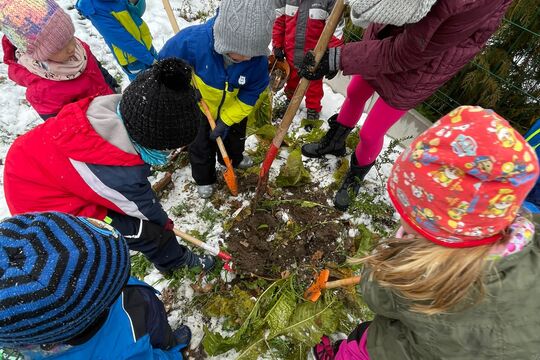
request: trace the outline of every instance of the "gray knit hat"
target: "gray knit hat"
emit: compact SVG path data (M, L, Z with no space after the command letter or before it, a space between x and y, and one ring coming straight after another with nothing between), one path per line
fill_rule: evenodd
M273 24L275 20L275 8L273 0L222 0L214 26L214 50L220 54L235 53L250 57L269 55L269 45L271 40Z

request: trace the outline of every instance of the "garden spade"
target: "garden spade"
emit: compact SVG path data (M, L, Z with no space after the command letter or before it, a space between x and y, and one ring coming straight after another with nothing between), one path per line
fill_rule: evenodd
M224 264L224 269L232 273L232 266L231 262L233 257L228 253L222 250L218 247L214 247L194 237L175 228L173 230L175 235L196 246L206 251L210 254L219 258L224 261L225 265Z
M330 274L329 270L326 269L321 271L319 275L313 284L306 290L304 294L304 298L310 301L315 302L319 299L324 289L330 289L355 285L360 283L360 276L357 276L329 282L328 279Z
M261 167L256 193L254 199L255 205L262 195L266 192L267 188L269 173L272 164L294 118L309 85L310 81L302 77L292 97L289 105L285 113ZM340 21L345 7L344 0L337 0L314 50L315 61L316 67L326 51L328 44Z

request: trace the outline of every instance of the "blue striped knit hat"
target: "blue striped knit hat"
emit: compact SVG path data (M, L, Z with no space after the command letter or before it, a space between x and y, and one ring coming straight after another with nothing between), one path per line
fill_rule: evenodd
M0 223L0 347L16 347L64 342L80 334L117 300L129 276L129 251L123 238L114 230L85 219L59 213L32 213L8 218Z

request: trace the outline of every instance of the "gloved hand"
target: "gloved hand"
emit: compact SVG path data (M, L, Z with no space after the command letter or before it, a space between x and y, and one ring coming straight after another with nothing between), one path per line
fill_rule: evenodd
M281 48L274 48L273 51L275 58L279 61L283 61L285 58L285 54L283 49Z
M331 79L336 76L337 73L340 69L340 62L341 48L337 47L328 49L323 56L317 68L312 71L313 67L315 64L315 56L312 50L308 51L305 55L299 71L299 75L309 80L318 80L324 77Z
M220 119L218 119L216 123L216 127L211 131L210 135L210 139L214 141L219 137L223 140L227 137L229 130L229 126L226 124Z
M164 226L164 229L168 231L173 231L174 229L174 223L172 219L168 218L167 221Z

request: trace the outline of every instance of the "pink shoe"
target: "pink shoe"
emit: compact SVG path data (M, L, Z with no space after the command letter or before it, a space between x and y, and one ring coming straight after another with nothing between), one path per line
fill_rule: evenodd
M336 351L339 347L341 340L332 345L330 338L326 335L321 338L320 343L316 345L312 348L313 354L316 360L334 360L336 353Z

